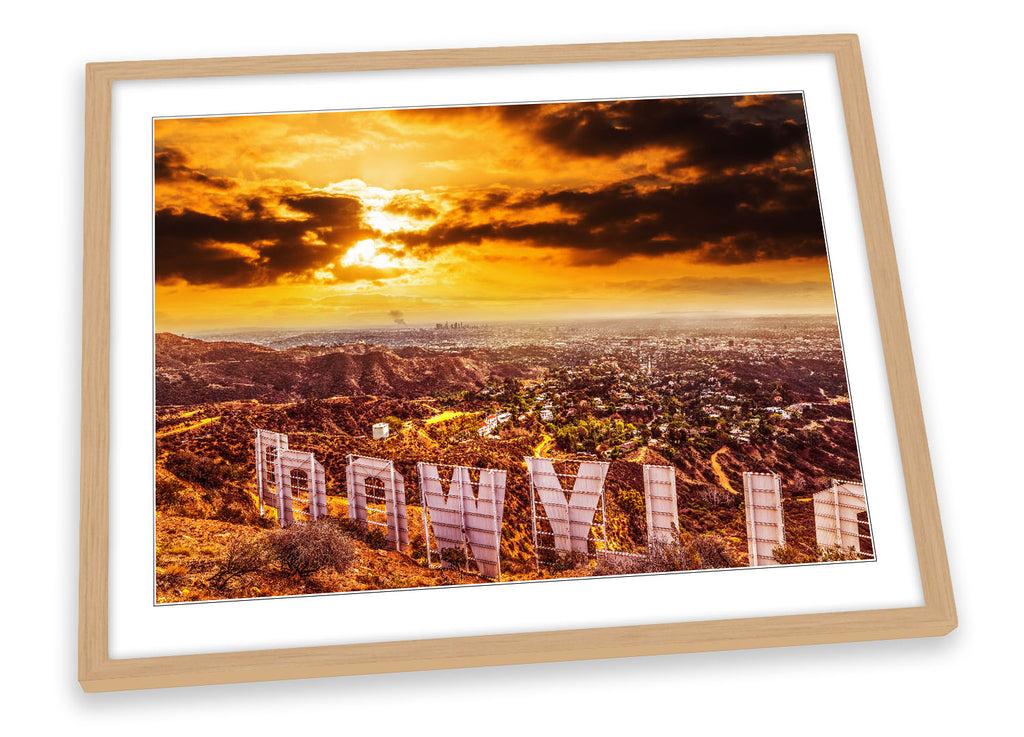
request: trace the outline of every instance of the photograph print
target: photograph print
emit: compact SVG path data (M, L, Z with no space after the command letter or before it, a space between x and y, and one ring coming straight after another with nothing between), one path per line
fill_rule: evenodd
M803 94L768 94L154 119L155 430L155 600L156 604L608 576L664 574L785 565L870 563L874 552Z

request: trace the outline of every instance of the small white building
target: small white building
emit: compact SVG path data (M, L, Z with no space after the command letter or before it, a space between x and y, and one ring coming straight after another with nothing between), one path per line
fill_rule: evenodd
M507 412L489 415L478 427L478 434L482 437L492 434L498 425L508 422L512 417L511 413Z
M373 439L386 439L389 435L389 424L385 422L381 422L379 423L375 423L372 427L372 433Z

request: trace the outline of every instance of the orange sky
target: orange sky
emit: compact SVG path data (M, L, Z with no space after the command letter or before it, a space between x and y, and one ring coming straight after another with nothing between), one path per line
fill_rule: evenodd
M180 332L256 327L337 327L467 321L652 314L706 310L765 314L834 311L802 103L797 94L746 98L736 97L156 120L156 330Z

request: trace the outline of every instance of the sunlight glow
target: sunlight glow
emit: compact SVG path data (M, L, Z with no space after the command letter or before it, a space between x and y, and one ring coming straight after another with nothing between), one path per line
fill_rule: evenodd
M351 266L355 265L368 266L381 269L399 267L401 264L386 253L379 252L383 245L372 239L364 239L354 244L340 260L340 266Z
M383 234L389 234L404 230L416 230L418 226L417 222L407 217L379 210L369 210L363 214L364 221L371 227Z

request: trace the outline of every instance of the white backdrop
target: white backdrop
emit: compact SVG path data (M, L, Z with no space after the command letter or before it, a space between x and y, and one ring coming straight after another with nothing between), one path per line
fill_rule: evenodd
M3 458L18 461L6 491L8 517L1 540L8 570L1 617L8 633L0 692L9 715L22 713L33 731L74 730L75 734L265 732L314 726L357 734L433 733L421 716L434 704L482 717L491 707L505 712L487 721L497 734L569 728L569 703L589 703L595 727L608 734L632 734L656 727L694 734L738 731L756 715L773 714L757 731L764 734L891 732L916 726L985 733L1015 718L1017 676L999 667L1021 656L1019 570L1009 568L1016 552L996 505L1012 495L1019 423L1024 414L1018 379L1021 247L1018 219L1021 160L1014 25L993 3L975 2L962 12L917 14L890 1L830 7L817 2L734 2L705 7L637 0L627 4L519 2L504 8L477 2L393 3L376 11L332 2L230 5L186 0L163 6L103 1L42 11L21 3L5 12L3 148L4 269ZM860 34L962 627L947 638L664 657L85 696L75 682L82 165L83 64L103 60L785 34L853 31ZM852 721L841 722L824 692L842 683L853 685L866 707ZM675 706L654 724L641 704L659 696ZM545 706L538 696L554 688L561 697Z

